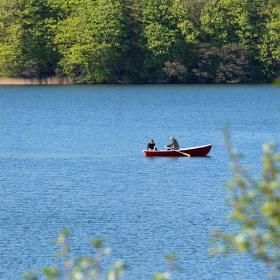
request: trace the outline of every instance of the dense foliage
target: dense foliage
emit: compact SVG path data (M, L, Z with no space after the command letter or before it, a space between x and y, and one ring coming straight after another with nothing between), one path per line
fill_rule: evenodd
M262 82L271 81L280 75L280 0L105 0L0 0L0 77L15 77L32 78L58 75L68 77L79 83L183 82L188 83L219 83Z

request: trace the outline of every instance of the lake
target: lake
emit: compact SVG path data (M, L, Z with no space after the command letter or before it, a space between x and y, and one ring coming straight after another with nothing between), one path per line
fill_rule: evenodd
M269 86L142 86L64 86L0 87L0 165L0 224L0 279L22 279L23 272L33 269L40 269L55 262L57 258L53 256L56 249L52 243L62 228L68 228L73 232L70 239L73 255L92 254L89 243L93 236L104 236L112 250L112 259L124 259L129 266L124 279L131 280L152 279L153 272L164 271L165 267L164 255L169 252L177 252L180 257L181 272L176 272L174 279L208 280L213 279L237 280L242 279L258 280L269 279L263 266L249 257L236 255L229 257L209 257L207 252L211 245L209 234L214 228L228 229L226 214L228 210L224 185L230 177L228 156L223 145L223 129L226 124L230 125L233 144L245 157L245 161L251 165L253 174L257 175L260 169L263 143L273 140L278 144L280 129L280 88ZM181 146L195 146L213 143L213 149L209 158L144 158L142 152L150 138L154 138L159 148L167 144L171 136L175 136Z

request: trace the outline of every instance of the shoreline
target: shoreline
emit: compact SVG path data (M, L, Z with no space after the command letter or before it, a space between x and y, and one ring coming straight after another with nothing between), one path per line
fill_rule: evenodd
M73 85L74 83L70 80L67 78L53 77L49 77L47 78L33 78L29 79L23 78L0 78L0 85Z
M271 83L267 82L236 83L83 83L74 83L71 79L64 77L48 77L44 78L29 78L31 79L25 78L0 78L0 86L11 86L16 85L20 86L27 85L190 85L188 86L197 85L205 86L222 85L220 86L226 85L230 86L251 85L257 85L255 86L262 85L280 85L280 79L276 79Z

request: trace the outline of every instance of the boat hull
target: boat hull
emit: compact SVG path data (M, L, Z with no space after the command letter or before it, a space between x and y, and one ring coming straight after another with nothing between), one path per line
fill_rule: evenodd
M197 147L187 148L176 150L166 150L150 151L144 150L144 156L147 157L185 157L189 155L192 157L203 157L207 156L210 152L212 147L211 143L210 145L201 146Z

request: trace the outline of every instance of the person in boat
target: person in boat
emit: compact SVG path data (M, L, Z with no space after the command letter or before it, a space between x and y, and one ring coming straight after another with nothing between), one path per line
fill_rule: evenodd
M151 139L147 146L147 150L149 151L153 150L151 151L157 151L157 148L155 143L153 139Z
M179 150L179 146L178 141L174 138L176 137L172 137L171 139L171 143L165 146L168 150Z

